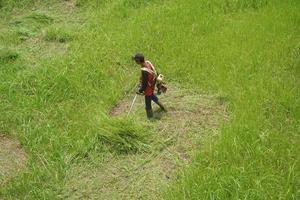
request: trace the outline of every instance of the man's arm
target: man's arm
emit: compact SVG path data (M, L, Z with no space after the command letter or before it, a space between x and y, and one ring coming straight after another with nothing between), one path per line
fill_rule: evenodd
M139 90L140 93L143 93L147 86L148 82L148 72L146 71L142 71L142 81L141 86Z

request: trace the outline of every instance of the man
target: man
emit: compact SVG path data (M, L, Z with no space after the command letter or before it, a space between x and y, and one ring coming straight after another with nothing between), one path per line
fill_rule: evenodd
M150 120L153 116L153 112L152 108L151 101L153 101L164 111L166 111L165 107L159 102L158 97L154 95L156 72L153 66L149 61L145 61L143 54L137 53L133 58L137 64L141 66L141 70L140 85L139 89L136 94L143 94L145 97L145 107L148 120L149 118Z

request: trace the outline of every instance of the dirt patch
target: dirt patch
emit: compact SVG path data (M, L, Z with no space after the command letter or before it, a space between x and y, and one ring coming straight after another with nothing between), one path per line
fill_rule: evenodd
M120 101L114 106L112 108L109 113L110 116L117 116L122 114L127 113L129 112L130 106L132 102L130 102L130 100L127 96L126 99L124 99ZM139 100L140 99L136 100L139 101Z
M19 143L15 140L3 134L0 134L0 183L4 182L5 181L14 174L21 170L25 167L26 159L26 154Z
M118 155L114 154L99 161L99 164L91 164L87 161L75 166L69 171L65 194L64 198L75 199L156 199L160 197L161 188L168 185L171 181L175 179L175 171L187 165L191 162L191 155L194 150L200 148L201 137L205 134L216 134L221 122L228 119L226 112L226 103L220 103L219 98L215 96L201 94L192 92L188 89L172 83L167 94L159 97L168 109L167 113L163 112L154 104L154 112L155 120L148 121L145 114L143 97L139 97L130 115L132 115L147 127L153 131L148 134L155 134L155 138L151 145L152 149L151 152L131 155ZM127 96L111 109L109 115L113 117L122 115L126 116L130 107L134 95Z

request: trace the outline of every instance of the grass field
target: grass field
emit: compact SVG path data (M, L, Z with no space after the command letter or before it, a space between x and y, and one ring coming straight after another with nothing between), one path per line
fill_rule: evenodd
M176 199L299 199L300 109L300 2L296 0L281 1L277 0L175 0L171 1L145 0L94 0L38 1L28 0L8 1L0 0L0 133L19 141L26 154L26 166L17 173L7 176L0 172L0 199L101 199L97 180L108 181L104 185L106 198ZM171 115L177 110L185 109L197 114L193 106L198 105L206 109L211 107L215 102L224 103L225 111L215 128L199 129L198 125L205 123L204 118L198 117L195 127L187 123L188 129L179 129L181 134L189 133L194 143L188 153L191 158L188 164L178 164L170 181L158 188L160 170L156 167L151 180L151 171L142 170L132 177L130 170L146 162L149 157L143 155L158 155L162 147L173 149L167 138L177 133L167 126L168 131L159 133L160 123L184 122L184 116ZM115 118L110 116L111 109L125 96L130 94L131 89L138 79L139 69L130 59L135 52L143 52L166 77L172 88L186 88L174 96L165 94L166 103L174 110L157 122L148 122L143 116L144 109L140 103L130 118L123 117ZM114 170L108 171L107 177L103 175L111 160L111 166L124 166L117 177ZM171 97L188 96L195 93L198 98L170 100ZM152 187L146 188L148 178L155 187L155 197L151 196ZM134 182L134 187L122 187L140 177L146 178ZM116 191L115 196L109 196Z

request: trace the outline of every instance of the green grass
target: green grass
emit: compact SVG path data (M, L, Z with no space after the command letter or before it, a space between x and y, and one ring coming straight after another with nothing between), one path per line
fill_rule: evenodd
M142 151L146 151L149 146L149 135L146 134L146 130L139 124L134 119L126 117L121 118L114 118L116 119L106 118L101 121L100 130L97 136L100 142L109 147L110 151L116 152L120 154L124 154L135 153Z
M18 57L18 53L8 49L0 49L0 62L6 62L15 61Z
M30 1L0 1L3 11L0 23L0 33L5 33L9 39L0 35L0 47L6 51L0 55L18 55L14 61L7 62L7 56L1 64L0 132L17 136L29 157L27 167L25 171L0 188L0 197L4 199L57 199L64 184L64 179L69 166L91 154L102 154L98 135L103 117L121 96L132 87L138 75L138 69L130 59L133 53L141 51L171 80L204 92L225 96L229 104L230 121L222 126L216 139L206 138L198 148L191 165L178 174L178 178L169 189L163 190L166 199L299 199L299 145L300 93L299 89L300 57L300 26L299 1L293 0L282 1L276 0L214 0L138 1L116 0L114 1L76 1L74 8L68 7L68 1L59 4L80 13L67 15L45 12L32 11L31 6L36 5ZM73 26L74 21L81 25L76 30L76 37L71 40L67 39L68 49L63 56L56 56L55 52L50 52L54 55L47 59L35 58L36 67L32 67L26 57L28 49L21 48L25 41L19 39L17 34L39 41L40 35L44 29L52 42L68 36L61 27ZM111 121L105 130L116 136L123 130L122 123ZM50 1L46 3L35 3L42 10L50 9L49 4L55 7L58 1ZM27 14L18 15L10 11L13 6ZM126 121L125 128L136 128L134 124ZM35 42L27 44L29 49L36 48ZM118 127L114 133L110 127ZM141 136L136 142L144 142ZM118 138L116 144L122 139Z
M13 23L19 35L25 37L31 37L36 35L43 26L50 24L53 20L53 18L41 13L32 13L32 14L25 16L18 17L18 18L13 21Z
M65 43L66 42L72 40L72 36L70 32L61 27L49 27L46 31L44 38L46 41L55 42Z

